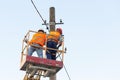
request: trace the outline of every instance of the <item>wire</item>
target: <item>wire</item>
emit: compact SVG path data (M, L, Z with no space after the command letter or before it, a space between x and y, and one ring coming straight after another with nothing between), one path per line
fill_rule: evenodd
M34 0L31 0L32 3L35 9L42 20L46 26L47 30L48 28L48 27L45 20L44 20L42 16L35 5L33 1Z
M63 62L63 66L66 72L69 79L70 80L71 80L70 76ZM60 56L59 56L61 60L62 60Z
M32 0L31 1L38 14L44 23L44 25L45 23L48 30L48 27L45 21L40 13ZM69 79L70 80L71 80L71 79L65 66L63 62L63 66L66 72ZM61 57L60 58L62 61Z

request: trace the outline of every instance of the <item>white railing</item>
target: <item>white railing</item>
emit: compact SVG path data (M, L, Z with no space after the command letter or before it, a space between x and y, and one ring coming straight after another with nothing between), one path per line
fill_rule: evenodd
M36 33L36 31L29 30L25 36L22 42L21 63L26 60L26 56L28 54L28 47L30 46L28 42L26 43L26 40L28 40L29 41L31 39L31 37L33 34ZM63 61L64 58L64 54L67 51L64 49L64 36L62 37L62 44L61 47L59 49L49 48L46 47L47 46L46 43L48 42L46 41L45 46L44 47L39 47L39 48L42 48L45 55L45 58L46 58L46 52L47 50L50 49L50 50L56 50L58 52L56 53L57 55L56 55L56 60ZM37 46L35 46L36 48ZM47 38L47 37L46 37ZM46 39L47 40L47 39ZM60 58L59 57L60 57ZM58 59L59 58L59 59Z

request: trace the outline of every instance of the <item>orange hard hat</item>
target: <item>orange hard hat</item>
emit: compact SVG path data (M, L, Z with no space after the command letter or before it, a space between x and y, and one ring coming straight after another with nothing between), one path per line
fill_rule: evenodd
M57 30L61 35L62 33L62 29L61 28L57 28Z

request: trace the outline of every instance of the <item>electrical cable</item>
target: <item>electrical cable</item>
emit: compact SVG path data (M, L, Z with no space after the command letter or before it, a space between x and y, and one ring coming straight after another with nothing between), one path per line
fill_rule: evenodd
M63 66L69 79L70 80L71 80L70 76L63 62ZM62 60L60 56L59 56L61 60Z
M47 30L48 28L48 27L45 20L44 20L42 16L35 5L33 1L31 0L32 3L35 9L42 20L46 26ZM63 66L66 72L69 79L70 80L71 80L71 79L65 66L63 62ZM61 57L60 58L62 61Z
M46 29L49 30L48 25L47 27L46 21L45 21L40 13L34 3L33 0L31 0L32 3L35 9L42 20L45 25L46 25Z

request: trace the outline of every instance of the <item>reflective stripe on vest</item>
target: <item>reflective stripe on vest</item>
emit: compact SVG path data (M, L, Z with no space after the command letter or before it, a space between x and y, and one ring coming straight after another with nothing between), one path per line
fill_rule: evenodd
M52 39L58 42L58 41L60 37L60 33L56 31L51 31L48 36L47 38L49 39L47 40Z
M42 46L45 44L46 39L46 35L43 33L38 33L34 34L31 41L30 40L30 44L34 43L38 44Z

